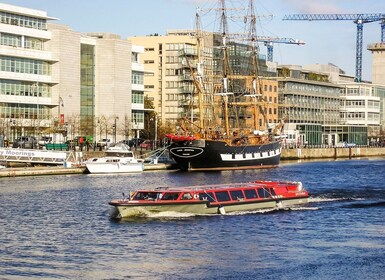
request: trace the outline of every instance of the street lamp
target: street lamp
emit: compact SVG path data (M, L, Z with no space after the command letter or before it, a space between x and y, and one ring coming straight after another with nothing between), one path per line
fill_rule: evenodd
M115 117L114 119L114 123L113 127L114 131L114 143L116 143L117 135L117 119L119 119L119 117Z
M12 130L13 128L13 137L12 142L14 142L15 138L15 129L16 121L11 119L10 120L10 125Z
M154 146L157 147L157 117L155 114L154 118L149 119L152 121L154 121Z

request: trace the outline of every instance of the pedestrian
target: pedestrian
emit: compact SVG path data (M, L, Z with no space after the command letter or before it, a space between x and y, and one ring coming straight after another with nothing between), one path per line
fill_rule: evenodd
M82 137L79 138L79 144L81 152L82 151L84 142L84 138Z

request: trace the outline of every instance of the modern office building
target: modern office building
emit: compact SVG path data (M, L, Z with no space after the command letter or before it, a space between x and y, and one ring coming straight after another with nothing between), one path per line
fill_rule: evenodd
M329 82L327 75L303 69L301 66L292 65L278 66L279 102L279 117L287 117L283 132L288 138L286 142L291 145L302 145L306 144L310 145L331 144L339 141L338 136L321 131L323 126L334 126L340 124L340 86Z
M322 73L328 76L329 81L330 81L341 86L341 90L340 94L341 98L340 115L341 119L340 123L352 126L356 125L361 126L366 126L368 130L368 140L372 142L378 141L384 137L385 126L385 110L385 84L379 84L379 73L383 73L385 64L381 57L374 57L373 62L373 82L365 81L358 83L354 82L354 76L346 75L344 71L332 64L324 65L319 64L302 66L305 69ZM381 44L374 44L373 48L380 48ZM377 83L374 82L376 79Z
M206 122L220 122L212 117L217 114L212 111L214 99L213 93L221 83L218 79L217 70L222 68L221 61L215 53L219 49L214 47L219 41L216 35L210 32L202 32L201 43L198 47L195 31L189 30L169 31L163 36L156 34L128 38L135 44L144 46L144 54L140 57L145 68L144 85L146 92L154 104L155 108L162 123L176 123L180 118L195 119L199 116L198 110L199 106L192 73L199 75L204 87L203 99L201 108ZM278 122L278 85L275 79L261 79L261 86L265 101L268 106L260 106L259 127L266 127L266 123L273 124ZM244 67L246 62L244 57L246 46L238 44L230 47L230 62L235 75L244 75L240 66ZM239 112L239 117L233 120L234 124L240 119L253 124L252 107L246 108ZM266 58L261 56L259 66L263 76L275 76L266 63ZM238 69L234 66L238 64Z
M47 16L46 12L20 7L0 3L0 117L0 134L11 140L21 135L37 135L50 126L51 120L51 112L53 107L57 106L57 101L52 99L52 89L55 84L52 74L52 66L58 61L53 57L53 53L47 49L46 44L52 37L52 33L48 31L47 22L55 19Z
M280 115L288 115L288 121L284 133L288 135L288 140L291 144L300 145L308 144L309 145L335 145L340 142L354 143L361 145L366 145L370 139L374 137L379 130L379 119L380 115L379 104L379 98L373 94L372 85L363 83L331 83L328 79L337 79L336 75L331 75L326 71L322 71L318 72L313 69L324 69L312 67L313 70L304 69L300 66L291 66L279 66L279 83ZM348 80L348 76L342 73L344 81ZM330 66L325 67L330 70Z
M0 81L0 135L4 135L12 141L19 136L31 135L37 137L44 135L63 134L72 139L77 136L94 136L96 141L100 138L109 138L114 141L132 137L144 126L144 87L143 83L144 67L139 62L139 57L145 51L142 47L133 45L130 41L121 39L119 35L107 33L79 33L64 25L53 23L54 18L47 16L46 12L8 5L0 4L1 21L0 26L0 58L1 62Z
M185 112L185 106L182 104L188 104L189 97L184 92L192 92L192 77L185 74L184 69L189 68L186 59L183 60L183 55L187 55L196 59L197 55L195 46L196 44L193 34L185 33L170 33L165 36L161 36L157 34L133 37L128 39L134 44L144 46L144 52L139 61L144 65L145 72L144 79L144 87L148 96L152 101L159 118L164 125L167 121L174 122L181 118ZM192 66L196 67L195 60Z

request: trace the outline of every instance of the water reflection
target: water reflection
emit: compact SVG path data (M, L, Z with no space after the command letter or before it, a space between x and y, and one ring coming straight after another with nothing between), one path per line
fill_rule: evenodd
M0 197L1 208L0 215L0 274L4 278L23 278L116 279L134 278L155 279L216 279L220 278L237 279L335 279L345 274L355 279L380 279L383 271L384 229L384 208L385 187L381 182L385 180L384 160L359 160L285 164L276 169L200 173L164 172L151 172L114 176L73 175L63 176L1 178ZM172 216L112 221L109 215L113 208L108 205L108 201L132 190L150 186L174 186L252 181L257 179L302 181L312 195L311 202L308 206L289 211L254 212L245 214L202 216Z

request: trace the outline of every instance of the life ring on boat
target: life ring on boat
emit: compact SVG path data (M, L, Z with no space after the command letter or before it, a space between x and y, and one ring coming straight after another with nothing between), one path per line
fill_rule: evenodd
M195 200L198 200L199 199L199 195L195 193L193 196Z

